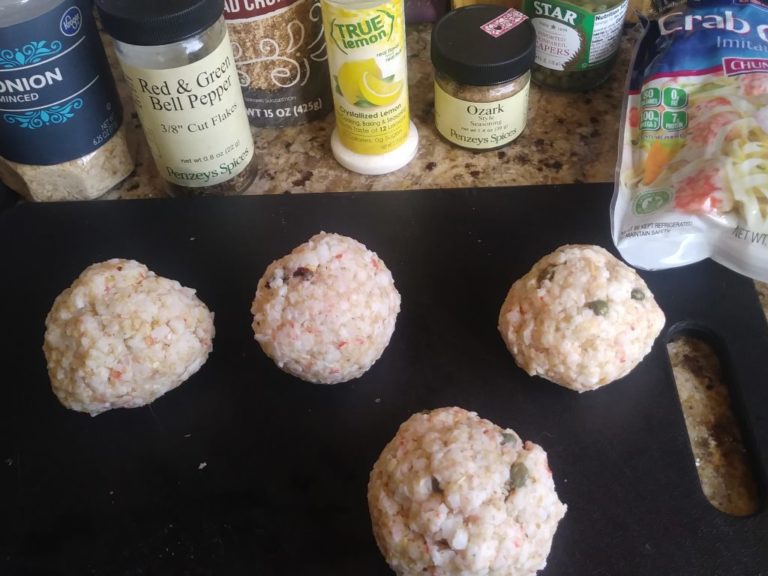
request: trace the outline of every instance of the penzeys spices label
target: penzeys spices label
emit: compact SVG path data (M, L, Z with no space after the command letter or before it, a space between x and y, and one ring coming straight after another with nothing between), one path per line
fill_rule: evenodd
M468 149L489 150L509 144L522 133L526 127L530 81L530 69L535 57L535 31L530 19L516 10L486 5L475 5L457 9L445 16L433 27L431 41L431 58L435 74L434 97L435 126L442 137L454 144Z
M529 83L526 78L518 82L520 87L515 91L511 88L509 97L489 101L488 94L492 90L479 87L458 89L452 93L445 91L439 81L435 84L435 116L436 128L445 139L464 148L484 150L498 148L511 142L521 134L527 124L527 107L529 92Z
M226 35L219 46L203 59L181 67L161 70L140 68L122 62L122 66L148 142L160 173L169 182L186 187L203 187L224 183L243 171L248 165L254 153L249 124L244 119L244 105L230 44Z
M333 107L319 0L224 0L224 13L230 34L239 81L243 91L249 121L256 126L284 126L301 124L326 116Z

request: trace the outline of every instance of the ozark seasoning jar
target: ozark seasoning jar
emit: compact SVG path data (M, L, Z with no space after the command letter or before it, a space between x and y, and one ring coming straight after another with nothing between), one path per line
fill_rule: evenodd
M623 24L629 0L523 0L523 10L531 19L537 33L536 59L532 72L533 82L552 89L578 91L591 89L604 81L611 71L617 58Z
M535 31L529 20L519 11L491 5L473 5L452 10L433 27L431 43L431 57L435 74L435 122L438 132L447 140L461 147L476 150L488 150L505 146L519 136L526 127L530 81L530 70L535 54Z
M104 28L113 37L116 51L158 170L169 184L169 194L176 196L211 194L237 194L243 192L254 179L254 145L223 12L224 0L95 0Z

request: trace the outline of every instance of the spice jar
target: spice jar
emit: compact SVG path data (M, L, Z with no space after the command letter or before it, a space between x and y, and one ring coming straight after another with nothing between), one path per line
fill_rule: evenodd
M532 71L533 82L543 86L563 90L588 90L602 83L608 76L616 62L624 19L629 0L523 0L523 10L531 19L537 33L536 61Z
M97 0L96 4L104 27L113 38L116 52L128 84L151 151L159 172L167 181L170 195L181 196L208 194L235 194L243 192L255 178L254 145L223 14L224 0Z
M526 126L530 80L530 69L535 55L535 31L529 20L519 11L490 5L474 5L460 8L450 12L435 25L432 32L431 57L435 74L435 122L438 132L447 140L461 147L478 150L494 149L508 144L520 135Z
M122 126L122 108L92 13L90 0L0 0L0 179L17 192L34 201L82 200L99 197L129 175L134 167Z

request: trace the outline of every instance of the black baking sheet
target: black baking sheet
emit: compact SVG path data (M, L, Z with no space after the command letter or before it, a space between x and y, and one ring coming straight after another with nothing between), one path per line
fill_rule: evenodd
M0 216L2 352L2 400L0 404L0 574L147 575L391 575L374 543L367 510L366 485L371 466L400 423L418 410L453 405L469 409L545 447L560 497L570 507L556 534L545 575L748 576L768 573L768 517L764 499L768 464L768 386L765 372L768 332L752 282L711 262L663 272L642 273L667 315L667 326L648 357L629 376L599 391L580 395L518 370L496 331L498 311L510 284L546 253L565 243L595 243L614 251L609 234L610 184L520 188L20 205ZM42 348L45 316L54 299L88 264L114 257L135 258L159 273L194 288L216 315L214 351L198 375L146 408L112 411L94 418L62 408L50 391ZM395 333L382 358L361 379L329 388L306 383L280 372L253 341L249 308L258 279L268 264L322 229L355 237L380 255L392 271L403 301ZM720 349L762 489L760 512L739 519L716 511L702 495L665 347L670 332L685 327L703 329Z

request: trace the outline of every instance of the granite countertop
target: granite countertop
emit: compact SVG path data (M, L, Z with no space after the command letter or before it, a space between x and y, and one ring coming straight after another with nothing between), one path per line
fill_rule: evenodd
M480 187L613 181L617 153L619 117L633 34L625 34L618 64L608 80L598 88L586 94L565 93L531 87L528 124L524 133L510 145L500 150L477 153L461 149L441 139L434 128L433 103L433 74L429 56L431 25L409 26L407 38L409 61L409 90L411 117L419 132L419 153L409 165L391 174L374 177L360 175L346 170L337 164L330 151L330 138L334 125L334 115L302 126L279 128L257 128L254 132L259 174L246 194L304 193L309 192L429 189L453 187ZM107 196L132 198L164 195L162 183L139 131L137 121L118 67L114 68L130 120L128 124L138 164L138 170Z
M457 187L483 187L613 181L616 163L621 109L626 74L637 29L625 29L617 66L604 84L588 93L562 93L531 86L528 125L522 136L503 149L479 153L460 149L442 140L433 127L433 73L429 59L430 25L410 25L407 36L411 117L419 131L420 141L418 156L407 166L391 174L374 177L358 175L339 167L330 151L330 136L334 126L333 115L303 126L283 128L259 128L254 130L259 174L246 194L311 193L333 191L408 190ZM748 465L739 429L729 408L729 396L719 363L706 344L688 337L668 344L668 348L703 489L713 505L727 513L743 515L755 512L758 502L756 484ZM151 159L118 66L113 66L125 105L129 136L137 161L137 170L109 194L105 198L140 198L164 196L163 185ZM763 283L756 283L764 310L768 311L768 290Z

